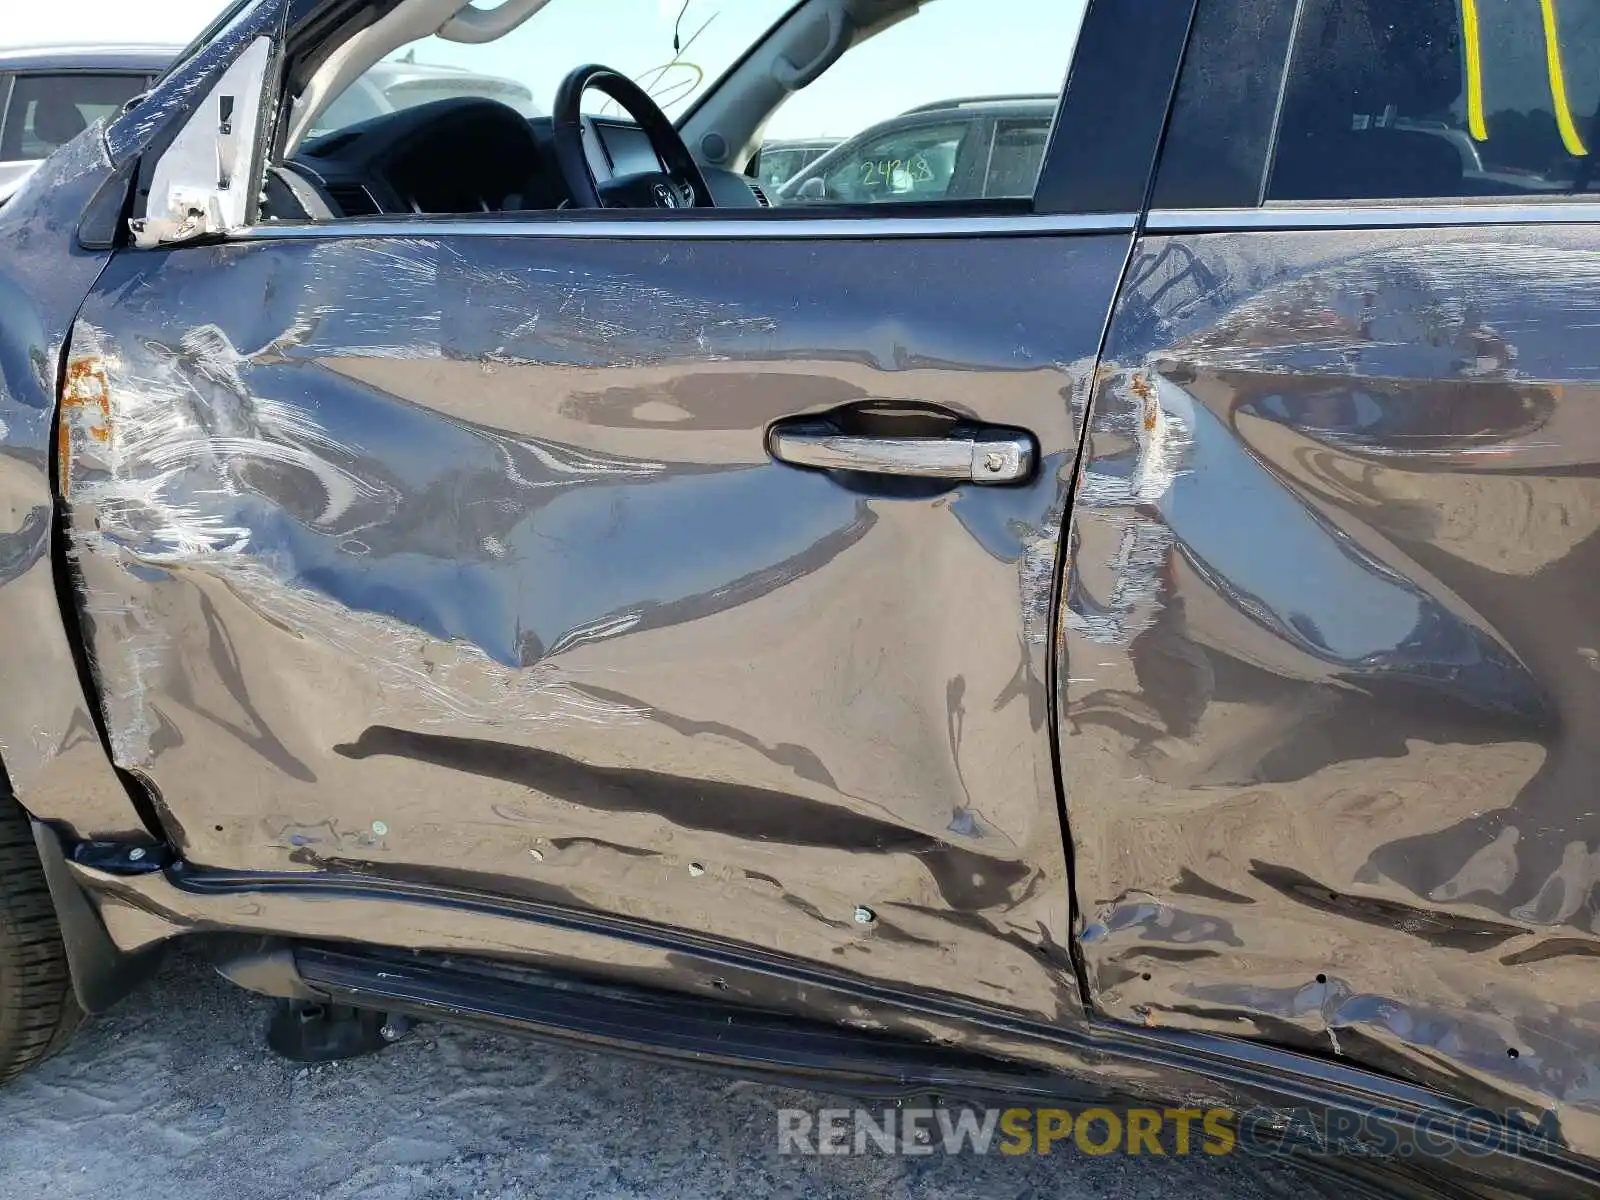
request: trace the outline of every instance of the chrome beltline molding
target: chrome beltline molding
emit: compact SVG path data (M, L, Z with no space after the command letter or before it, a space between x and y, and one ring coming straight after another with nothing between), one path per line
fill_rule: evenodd
M1136 227L1137 214L1046 214L1009 216L794 218L758 216L747 219L690 218L584 219L538 217L526 219L448 218L383 220L351 219L317 223L260 224L233 231L229 236L234 240L460 236L679 240L684 239L861 239L1038 235L1072 233L1129 232Z
M1234 231L1544 224L1575 224L1600 222L1600 202L1559 202L1539 204L1501 204L1271 205L1257 208L1183 209L1152 210L1146 217L1145 229L1159 232Z
M1136 213L1044 214L1014 216L789 218L763 216L741 219L658 218L581 220L568 218L492 219L477 218L365 219L254 225L231 232L234 240L465 236L668 240L691 239L855 239L998 236L1126 232L1136 227ZM1143 225L1151 232L1323 229L1540 224L1600 223L1600 201L1544 204L1450 204L1270 206L1251 208L1151 210Z

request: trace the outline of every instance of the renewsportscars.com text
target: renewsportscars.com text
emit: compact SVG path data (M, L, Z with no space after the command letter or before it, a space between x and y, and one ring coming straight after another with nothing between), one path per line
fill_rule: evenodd
M1406 1122L1390 1111L1359 1113L1338 1109L1271 1109L1096 1107L1076 1111L1058 1108L897 1107L881 1109L781 1109L776 1112L779 1154L825 1155L880 1154L919 1155L1079 1153L1093 1155L1189 1156L1326 1154L1410 1158L1464 1153L1482 1155L1560 1144L1554 1115L1472 1109L1452 1114L1430 1114Z

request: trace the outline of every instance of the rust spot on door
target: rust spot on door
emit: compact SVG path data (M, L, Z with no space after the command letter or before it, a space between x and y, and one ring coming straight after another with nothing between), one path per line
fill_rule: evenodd
M74 435L79 434L104 446L111 441L111 407L104 359L99 355L85 355L69 359L62 390L61 409L57 438L60 485L64 492L70 483Z

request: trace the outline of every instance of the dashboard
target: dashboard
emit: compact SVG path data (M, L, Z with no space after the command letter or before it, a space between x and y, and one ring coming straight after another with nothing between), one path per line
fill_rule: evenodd
M269 177L263 215L279 219L330 219L406 213L438 215L553 210L572 203L556 161L550 117L526 118L509 107L488 99L455 97L395 112L315 138ZM584 138L589 164L597 182L664 169L646 133L626 119L584 116ZM743 176L724 170L701 166L716 207L758 207L761 203Z
M590 157L593 166L596 149L602 157L605 166L613 177L643 172L664 170L665 166L658 157L647 135L638 126L628 122L606 118L590 118L585 128L587 146L592 147Z

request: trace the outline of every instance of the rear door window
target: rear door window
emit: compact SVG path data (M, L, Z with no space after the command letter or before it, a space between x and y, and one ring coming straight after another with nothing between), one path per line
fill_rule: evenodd
M1050 129L1049 118L1034 120L1001 120L996 123L985 177L984 196L991 198L1026 198L1032 196L1042 163Z
M129 99L148 87L148 75L123 73L61 72L16 75L0 138L0 161L43 159L100 118L115 113Z
M763 184L774 187L782 184L798 172L805 163L805 151L796 149L767 149L763 148L759 162L758 177Z
M800 199L824 199L848 203L948 199L962 145L973 124L966 122L904 128L858 145L853 151L845 151L818 176L821 194L813 197L801 192Z
M1267 199L1313 200L1554 196L1595 191L1600 183L1594 164L1600 145L1600 0L1304 0L1285 85Z
M772 188L777 188L832 148L827 145L807 147L763 147L759 160L757 176L761 183Z

